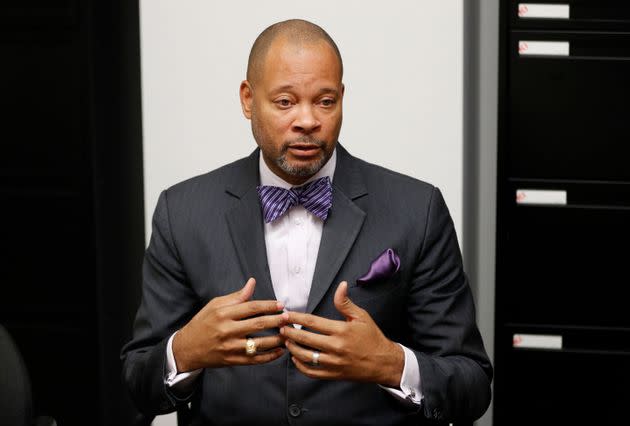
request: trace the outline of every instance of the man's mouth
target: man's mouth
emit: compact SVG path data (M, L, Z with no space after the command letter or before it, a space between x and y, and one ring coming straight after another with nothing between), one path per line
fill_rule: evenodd
M304 157L303 158L315 156L320 152L321 148L319 145L307 143L296 143L289 145L288 149L293 156L298 157Z

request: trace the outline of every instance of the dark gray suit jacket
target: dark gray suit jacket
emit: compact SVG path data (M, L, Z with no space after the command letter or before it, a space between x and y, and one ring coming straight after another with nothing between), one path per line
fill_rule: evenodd
M133 339L122 349L124 379L141 411L151 414L168 412L191 401L193 424L271 424L276 425L425 424L478 418L489 405L492 370L476 325L473 301L465 274L452 221L439 190L431 185L354 158L338 144L338 161L333 181L333 206L324 228L306 312L334 319L342 319L333 304L333 295L339 281L348 280L350 299L368 311L387 337L412 349L418 361L424 398L420 408L399 401L375 384L313 380L298 372L286 354L270 364L204 370L192 395L180 399L164 385L166 343L170 335L181 327L212 298L239 290L250 275L258 279L253 299L275 299L267 263L260 204L255 187L259 184L258 149L249 156L212 172L177 184L160 195L153 220L153 233L145 256L142 301L135 323ZM367 272L374 258L390 247L400 256L401 268L392 278L358 287L355 280ZM365 352L371 349L366 341Z

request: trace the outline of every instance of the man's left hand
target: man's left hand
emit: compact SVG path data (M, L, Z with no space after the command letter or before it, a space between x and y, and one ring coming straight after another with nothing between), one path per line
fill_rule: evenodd
M285 326L279 330L286 339L286 347L291 352L293 361L298 369L307 376L312 378L332 380L345 380L378 383L385 386L399 388L404 365L404 351L400 346L387 338L366 311L353 303L347 296L347 282L340 283L335 293L334 304L337 310L345 317L345 321L336 321L309 314L294 312L284 312L285 322L289 324L299 324L315 332ZM314 350L320 353L317 365L312 364Z

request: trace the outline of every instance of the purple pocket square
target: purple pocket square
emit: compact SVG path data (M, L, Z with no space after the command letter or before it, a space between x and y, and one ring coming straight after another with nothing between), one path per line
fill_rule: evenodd
M389 248L376 258L376 259L370 266L369 272L357 279L357 283L361 285L374 281L388 278L394 275L400 269L400 259L393 249Z

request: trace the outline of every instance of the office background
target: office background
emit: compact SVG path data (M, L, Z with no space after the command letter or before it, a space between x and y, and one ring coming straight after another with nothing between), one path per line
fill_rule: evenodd
M466 70L472 63L469 14L472 3L459 0L439 1L326 1L314 5L283 1L263 2L139 1L56 0L0 5L2 52L6 59L1 71L3 92L9 108L4 118L5 148L0 165L3 178L0 189L5 198L2 259L8 291L0 308L0 318L21 348L32 379L35 412L55 416L66 424L81 424L88 418L101 424L120 424L135 415L120 385L118 351L130 335L130 326L138 301L142 253L149 236L150 217L159 191L180 180L204 172L249 153L254 146L248 122L241 116L237 89L245 71L247 53L255 36L270 23L295 16L313 20L328 30L340 46L346 66L345 118L340 141L355 155L436 184L443 190L463 246L475 242L464 225L475 215L465 214L467 175L476 169L465 166L465 127L475 119L465 115L468 85L474 80ZM486 315L486 344L492 348L491 316ZM52 372L73 371L61 383Z
M316 5L290 1L112 0L37 0L25 4L0 4L0 87L6 107L3 117L3 152L1 156L0 262L4 272L0 319L20 347L32 380L35 413L56 416L60 424L126 424L138 418L120 383L119 347L128 339L139 296L140 268L157 196L163 188L248 154L255 147L248 121L241 116L237 88L245 73L248 50L257 34L272 22L299 16L323 25L338 43L345 62L345 118L340 140L356 156L431 182L441 187L454 219L476 303L480 329L496 367L495 400L478 425L526 425L538 422L609 425L623 423L630 378L630 325L625 307L630 292L625 267L630 228L630 189L627 100L630 95L630 6L623 0L540 0L534 4L511 0L474 0L320 1ZM174 426L173 415L156 418L154 425Z

